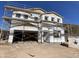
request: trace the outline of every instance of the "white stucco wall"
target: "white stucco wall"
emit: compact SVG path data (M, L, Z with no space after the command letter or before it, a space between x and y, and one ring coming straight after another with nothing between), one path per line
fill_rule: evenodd
M12 30L21 30L34 31L38 31L38 28L31 26L16 26L18 27L13 27L9 29ZM51 17L53 17L55 22L57 22L57 18L61 19L60 20L59 23L63 23L63 22L62 18L54 14L45 14L41 16L42 21L43 20L45 20L45 16L48 16L48 21L51 21ZM47 38L48 40L48 42L65 42L65 38L66 37L62 36L58 38L54 38L54 37L55 36L51 35ZM16 13L18 13L22 15L27 15L31 17L35 17L35 16L40 18L40 16L41 15L35 14L31 15L30 13L27 13L19 11L14 11L12 16L13 18L17 18L16 15ZM60 27L54 27L52 26L49 30L47 27L43 27L42 30L47 30L52 31L52 34L54 30L58 30L61 31L61 34L64 34L64 29ZM34 22L34 19L29 18L27 19L24 20L33 20ZM24 17L22 16L18 19L24 19ZM12 38L14 36L9 36L9 38ZM51 23L52 24L53 26L53 23ZM9 41L11 41L10 39ZM54 24L54 25L55 25L56 24ZM40 20L40 19L39 19L39 20Z
M22 16L25 15L31 16L31 14L24 12L18 11L14 11L12 16L13 18L22 19L34 21L34 19L29 17L27 18L29 19L26 19ZM17 18L19 17L16 17L17 12L18 13L21 14L21 17Z
M53 17L55 22L57 22L57 18L61 19L60 20L59 23L63 23L63 22L62 18L54 14L45 14L41 16L43 21L44 19L45 21L45 16L48 16L48 21L51 21L52 16Z
M38 17L38 21L40 18L40 14L30 13L23 12L19 11L14 11L12 17L15 18L22 19L26 19L22 16L24 15L28 15L29 16L28 19L25 20L30 20L35 21L33 17ZM20 18L16 17L17 12L18 13L22 15L21 16ZM32 18L31 19L31 17L32 17Z

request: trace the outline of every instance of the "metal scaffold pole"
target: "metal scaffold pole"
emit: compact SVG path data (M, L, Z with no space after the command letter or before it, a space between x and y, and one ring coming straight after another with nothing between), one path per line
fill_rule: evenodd
M0 37L1 42L3 40L3 30L2 29L3 28L3 22L2 21L1 36ZM5 16L5 11L6 9L4 8L4 16ZM4 21L4 20L3 20Z

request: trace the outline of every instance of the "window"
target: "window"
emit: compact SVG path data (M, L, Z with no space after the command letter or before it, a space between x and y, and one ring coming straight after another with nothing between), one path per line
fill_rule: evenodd
M38 20L38 17L34 17L35 20Z
M34 20L38 20L40 16L41 15L33 13L31 14L34 19Z
M38 14L33 13L31 14L34 18L34 16L38 16Z
M54 21L54 19L55 18L51 17L51 21Z
M45 20L47 21L48 20L48 16L45 16Z
M49 33L46 32L44 32L43 37L44 37Z
M16 14L16 17L20 18L21 14Z
M74 43L75 44L79 43L75 40Z
M61 20L58 18L57 21L58 22Z
M55 38L59 38L60 36L60 31L54 30L54 33L53 34Z
M28 19L28 15L23 15L25 19Z

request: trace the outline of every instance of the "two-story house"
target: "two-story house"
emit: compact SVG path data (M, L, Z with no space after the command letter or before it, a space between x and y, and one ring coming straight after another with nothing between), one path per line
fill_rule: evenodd
M6 18L10 20L11 20L11 24L9 37L8 42L12 43L13 42L26 41L30 41L45 42L61 42L59 43L64 42L65 42L64 29L62 25L63 24L63 20L62 16L61 16L55 12L48 12L40 8L31 8L25 9L13 7L7 7L7 9L11 9L12 10L13 9L12 17L4 17L6 20Z

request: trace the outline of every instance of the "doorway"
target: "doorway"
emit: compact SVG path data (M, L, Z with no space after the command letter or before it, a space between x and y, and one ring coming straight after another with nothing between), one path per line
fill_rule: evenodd
M38 31L30 31L18 30L14 30L14 33L13 42L25 41L23 42L28 41L38 41Z

